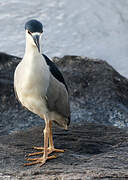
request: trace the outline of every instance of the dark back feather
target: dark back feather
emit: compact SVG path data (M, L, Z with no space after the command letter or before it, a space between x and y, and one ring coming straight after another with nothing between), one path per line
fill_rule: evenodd
M55 78L59 81L64 84L68 92L68 88L66 84L63 76L60 71L55 64L55 63L50 60L46 55L42 54L45 59L47 64L49 67L50 71Z

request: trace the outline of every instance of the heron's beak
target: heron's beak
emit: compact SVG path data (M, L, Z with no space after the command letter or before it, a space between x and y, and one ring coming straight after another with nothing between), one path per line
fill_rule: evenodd
M34 41L37 47L39 52L40 52L40 44L39 43L40 35L39 35L35 34L37 35L32 35Z

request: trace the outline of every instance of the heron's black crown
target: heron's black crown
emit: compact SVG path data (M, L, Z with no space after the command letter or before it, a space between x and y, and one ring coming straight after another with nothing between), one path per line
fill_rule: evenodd
M27 29L28 30L32 33L36 32L40 32L41 34L43 31L43 25L41 24L42 23L34 19L31 20L27 22L26 21L25 27L25 31Z

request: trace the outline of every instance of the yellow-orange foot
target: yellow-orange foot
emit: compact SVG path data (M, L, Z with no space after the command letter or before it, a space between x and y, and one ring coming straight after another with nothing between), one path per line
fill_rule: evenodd
M34 149L42 151L40 152L29 153L27 156L31 156L43 154L44 152L43 153L44 148L42 147L34 147ZM50 147L46 150L49 151L47 153L49 154L53 152L59 152L63 153L65 151L61 149L52 148L54 147Z
M52 153L53 152L59 152L63 153L64 151L65 150L55 148L53 147L48 147L48 154ZM42 147L34 147L34 149L43 151L45 149Z
M44 165L46 161L46 160L50 159L54 159L57 157L54 155L44 158L45 157L36 158L29 158L25 159L28 161L32 161L34 162L25 163L24 166L28 166L36 164L40 164L40 166Z

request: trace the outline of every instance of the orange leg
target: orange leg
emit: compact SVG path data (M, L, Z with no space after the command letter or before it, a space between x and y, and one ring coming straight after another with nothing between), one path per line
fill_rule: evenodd
M52 121L50 121L49 126L49 153L56 152L64 152L64 150L60 149L58 149L54 148L53 138L52 131Z
M30 161L34 161L30 163L26 163L23 165L27 166L28 165L32 165L40 163L40 167L41 165L42 167L43 163L44 165L47 159L52 159L57 157L54 155L48 157L48 141L49 127L49 122L46 118L46 122L45 120L46 125L44 131L44 150L43 148L44 152L43 150L43 156L39 158L28 158L25 160Z
M49 142L49 147L47 149L48 154L52 153L53 152L64 152L64 150L60 149L58 149L54 148L53 140L52 129L52 121L49 121L49 132L48 136ZM28 156L32 156L42 154L44 153L44 147L34 147L34 149L42 151L40 152L36 152L28 154Z

